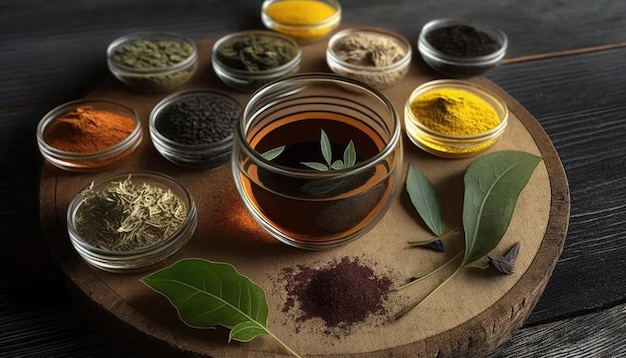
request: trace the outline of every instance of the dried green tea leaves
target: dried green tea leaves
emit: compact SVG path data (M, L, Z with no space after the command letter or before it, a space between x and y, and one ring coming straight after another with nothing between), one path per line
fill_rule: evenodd
M257 35L249 35L236 38L217 49L217 59L229 67L236 70L255 72L277 68L289 62L296 56L297 50L288 43L282 40L271 36Z
M150 40L138 40L119 46L113 53L111 59L118 65L130 67L137 69L151 69L166 68L182 62L194 53L194 47L188 43L183 41L167 40L154 41Z
M184 224L189 210L182 199L169 190L145 183L134 183L129 176L125 181L113 181L103 188L96 190L91 186L80 193L83 199L82 209L76 214L76 228L82 240L95 247L113 251L130 251L153 245L167 239Z

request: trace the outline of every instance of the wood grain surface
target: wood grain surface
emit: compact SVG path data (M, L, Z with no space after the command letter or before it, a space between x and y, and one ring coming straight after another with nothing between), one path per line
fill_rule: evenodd
M384 352L401 356L429 356L482 355L492 352L523 324L542 292L559 257L566 233L569 213L569 194L564 170L551 142L536 120L511 97L485 78L473 78L472 82L484 86L505 100L510 111L508 127L501 141L489 150L520 150L543 156L544 161L536 170L518 202L514 217L499 249L500 255L517 241L524 246L513 275L507 278L466 270L435 299L407 318L391 324L363 325L339 339L326 333L319 322L304 324L297 322L293 316L282 314L284 288L276 280L282 268L295 267L302 264L313 266L347 257L357 257L391 273L398 281L430 270L463 249L462 240L446 240L448 251L444 256L406 248L406 241L414 237L429 236L423 226L417 225L407 200L403 179L387 216L369 233L355 242L327 251L305 252L279 246L250 219L235 191L229 165L215 170L191 171L175 167L157 154L149 141L145 141L137 153L120 167L105 172L81 174L63 172L48 165L44 166L40 196L43 226L51 248L88 308L112 323L113 333L125 326L151 355L171 354L232 357L280 356L284 354L273 341L261 338L245 344L225 344L223 331L194 330L183 325L166 299L158 297L138 281L144 274L112 274L93 269L77 256L66 237L64 215L72 197L92 180L119 172L155 170L174 176L188 188L198 204L199 225L194 238L169 264L182 257L197 257L230 263L266 290L272 313L268 323L274 333L306 356L332 357L336 356L377 357ZM460 227L462 201L462 177L465 169L474 158L459 160L441 159L417 150L404 135L404 160L401 173L404 177L409 163L421 167L443 194L447 227ZM167 94L146 95L132 92L116 81L107 81L86 97L113 100L134 108L146 126L150 110ZM234 96L244 104L249 95L229 89L216 78L210 67L210 50L214 40L199 41L199 71L185 88L217 88ZM408 75L397 85L383 91L400 113L413 88L433 78L429 70L415 60ZM326 41L303 46L303 61L300 72L328 72L324 59ZM437 280L393 297L403 305L389 307L392 313L436 287Z
M551 138L568 175L572 203L569 229L564 249L543 295L524 325L495 355L501 357L615 357L624 355L626 328L623 324L623 305L626 301L626 248L624 244L626 235L626 191L622 181L626 174L626 121L623 94L626 72L623 67L626 26L626 3L619 0L582 1L540 0L489 0L469 3L459 0L392 1L341 0L345 22L385 27L416 40L420 25L436 17L465 17L496 25L508 33L510 45L504 65L489 72L486 76L528 109ZM0 160L5 169L0 184L0 222L5 229L0 242L0 357L133 357L146 355L139 347L99 328L103 321L78 309L65 288L64 275L42 239L39 217L38 192L42 162L33 137L36 123L48 110L64 102L84 97L109 76L104 55L105 48L115 37L139 28L178 31L198 40L238 29L261 28L259 3L240 0L227 1L209 0L66 1L23 0L1 2L0 18Z

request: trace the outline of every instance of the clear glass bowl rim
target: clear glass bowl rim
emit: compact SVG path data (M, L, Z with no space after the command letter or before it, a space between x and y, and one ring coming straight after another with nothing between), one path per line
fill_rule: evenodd
M307 179L317 179L327 177L338 177L350 175L368 170L393 152L401 143L402 124L398 113L391 101L379 90L363 82L330 73L312 72L293 75L274 81L263 86L254 92L244 108L242 119L236 129L235 134L240 148L249 157L254 158L256 164L265 169L282 175ZM305 86L309 81L320 82L332 82L336 84L344 84L356 87L372 95L382 102L389 111L393 119L393 128L391 128L390 137L384 148L374 156L352 167L329 171L314 171L306 169L291 168L277 165L263 158L261 154L252 148L246 140L245 135L250 124L245 118L249 118L251 104L268 92L272 92L278 87L289 82L295 82L300 86ZM239 159L233 158L234 163ZM292 83L290 87L295 87Z

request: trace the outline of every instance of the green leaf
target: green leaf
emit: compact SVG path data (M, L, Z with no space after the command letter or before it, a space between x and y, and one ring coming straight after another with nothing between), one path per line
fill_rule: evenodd
M344 162L340 160L337 160L333 162L331 166L331 169L335 169L336 170L345 168L344 163Z
M183 259L171 266L155 272L141 279L142 282L163 295L174 305L182 321L191 327L200 328L209 328L219 325L229 328L233 328L230 333L229 339L245 342L250 340L260 334L269 334L266 324L268 315L268 305L263 289L241 274L231 264L214 262L201 259Z
M344 151L343 156L343 161L345 168L350 167L355 165L356 161L356 152L353 141L351 139Z
M331 164L332 158L332 154L331 145L328 137L324 130L322 128L321 132L321 136L320 143L322 154L325 160L329 167Z
M433 233L440 237L443 235L443 215L441 203L437 192L435 188L422 171L410 164L409 167L406 182L406 188L412 203L416 210L427 226Z
M487 254L496 247L508 228L519 195L528 182L537 165L541 162L542 158L528 153L517 151L501 151L484 155L472 162L465 173L465 191L463 213L463 224L465 232L465 253L462 263L462 267L475 261Z
M284 150L286 146L284 145L267 151L261 154L263 158L269 161L270 161L279 156Z
M312 169L320 171L327 171L330 169L325 164L316 162L301 162L301 164L306 166Z

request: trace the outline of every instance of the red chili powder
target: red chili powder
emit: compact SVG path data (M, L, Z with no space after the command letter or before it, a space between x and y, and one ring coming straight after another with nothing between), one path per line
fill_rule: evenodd
M287 268L282 271L282 277L287 281L286 288L288 295L282 312L286 312L295 306L296 300L300 302L301 316L296 319L302 321L315 317L319 317L325 321L327 327L342 327L363 321L371 314L382 313L383 309L383 303L386 299L392 283L391 279L387 277L377 277L372 268L362 265L357 258L352 260L345 256L340 261L331 263L325 268L313 268L301 266L297 270Z

